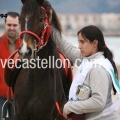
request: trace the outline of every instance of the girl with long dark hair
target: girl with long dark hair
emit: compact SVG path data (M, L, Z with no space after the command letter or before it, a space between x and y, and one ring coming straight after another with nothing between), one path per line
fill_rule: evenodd
M120 85L118 79L118 72L115 63L113 59L113 55L109 48L107 46L105 42L103 34L99 28L95 26L91 25L83 28L78 32L78 38L79 48L75 47L71 43L67 41L65 37L60 35L55 28L52 28L51 34L54 40L63 53L74 63L78 64L79 65L78 70L76 73L69 92L69 100L65 105L63 111L66 118L72 113L79 114L85 114L85 120L119 120L119 118L116 112L116 109L118 109L120 105L120 101L119 97L118 100L114 103L112 103L112 97L111 92L113 87L113 90L114 94L118 93L119 96L120 90Z

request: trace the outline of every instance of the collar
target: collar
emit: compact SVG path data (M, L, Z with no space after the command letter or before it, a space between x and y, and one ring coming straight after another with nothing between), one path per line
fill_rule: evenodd
M89 60L94 59L105 58L103 54L105 53L103 52L98 52L88 57L84 57L84 59L88 59Z

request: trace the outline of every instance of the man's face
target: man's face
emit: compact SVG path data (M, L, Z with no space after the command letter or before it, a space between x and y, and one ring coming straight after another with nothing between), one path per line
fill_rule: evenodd
M16 18L9 16L7 16L5 26L5 32L8 37L12 38L17 36L19 32L20 26L19 21L19 17L14 17Z

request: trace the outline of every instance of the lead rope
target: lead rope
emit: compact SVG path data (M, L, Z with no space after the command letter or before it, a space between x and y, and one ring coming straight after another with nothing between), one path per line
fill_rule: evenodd
M8 87L7 100L10 101L11 97L11 87Z
M54 92L55 90L54 94L55 104L59 114L63 116L63 113L61 112L59 104L57 99L56 86L56 73L54 76Z

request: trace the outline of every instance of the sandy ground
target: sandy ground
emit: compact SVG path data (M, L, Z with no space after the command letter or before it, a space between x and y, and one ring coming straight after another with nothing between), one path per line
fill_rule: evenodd
M117 98L117 95L113 95L112 98L114 102ZM119 80L120 78L120 66L117 66L117 67L119 74ZM77 69L74 67L73 68L73 71L74 75ZM118 111L117 111L120 117L120 107Z

